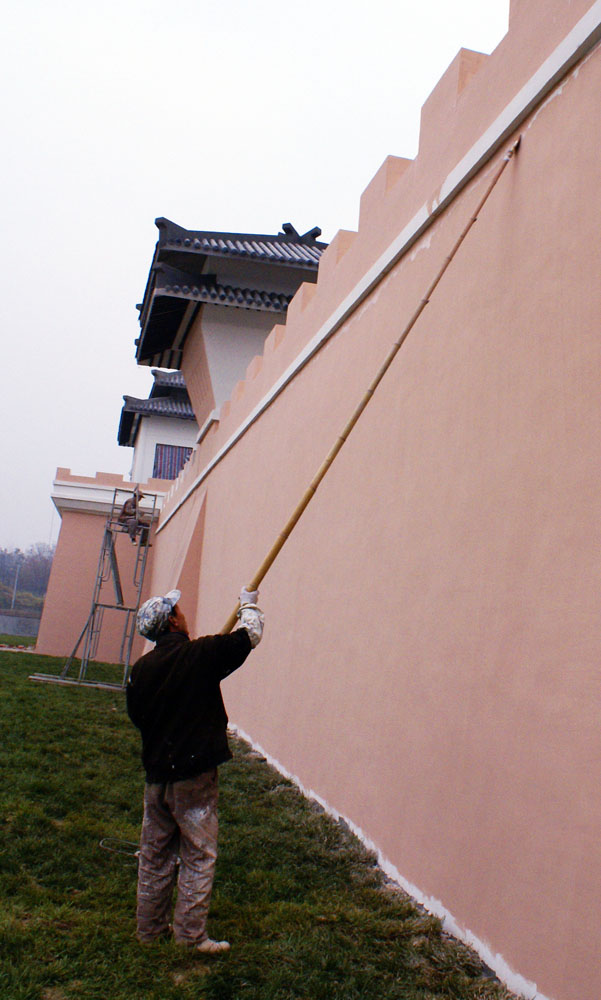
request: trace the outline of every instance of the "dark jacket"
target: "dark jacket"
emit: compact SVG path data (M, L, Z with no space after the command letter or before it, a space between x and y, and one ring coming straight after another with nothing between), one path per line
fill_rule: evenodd
M169 632L160 636L154 649L140 658L134 665L126 692L128 713L133 723L140 729L142 738L142 759L148 783L171 782L193 777L232 758L227 741L226 729L228 720L220 689L220 682L243 663L251 649L250 639L246 630L241 628L229 634L212 636L191 640L182 632Z

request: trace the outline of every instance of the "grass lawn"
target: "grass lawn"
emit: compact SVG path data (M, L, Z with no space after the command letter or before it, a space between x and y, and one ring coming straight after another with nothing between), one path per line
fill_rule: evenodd
M35 646L36 638L32 636L24 636L12 635L0 633L0 645L17 646Z
M232 950L225 958L197 958L168 941L143 948L134 939L136 859L101 850L99 840L108 837L137 842L140 824L143 777L139 760L138 734L128 722L121 693L34 683L27 679L29 672L59 673L63 661L23 653L0 652L3 699L0 726L0 757L4 778L0 797L2 905L0 911L0 996L5 1000L312 1000L507 1000L511 994L484 975L478 957L442 933L439 921L421 911L407 896L387 885L372 858L342 826L329 819L244 744L236 741L236 760L220 769L220 852L209 927L212 936L231 940Z

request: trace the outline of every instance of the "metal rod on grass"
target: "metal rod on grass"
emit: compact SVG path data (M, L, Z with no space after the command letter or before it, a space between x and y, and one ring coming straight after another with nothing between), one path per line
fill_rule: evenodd
M520 136L504 156L503 160L470 218L409 321L396 341L361 401L325 459L306 491L247 587L251 591L257 590L294 528L315 494L318 487L349 436L409 334L430 300L430 298L478 217L478 216L509 162L518 150L521 139ZM222 628L222 634L228 634L237 622L238 603Z

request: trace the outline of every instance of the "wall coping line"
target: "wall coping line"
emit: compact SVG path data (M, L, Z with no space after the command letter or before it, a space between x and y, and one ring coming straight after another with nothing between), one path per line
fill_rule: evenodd
M157 528L157 535L247 431L321 348L340 328L414 244L442 213L473 177L519 127L536 105L540 103L567 73L601 38L601 0L596 1L583 16L442 182L438 199L433 201L429 209L427 201L334 311L304 348L194 480Z

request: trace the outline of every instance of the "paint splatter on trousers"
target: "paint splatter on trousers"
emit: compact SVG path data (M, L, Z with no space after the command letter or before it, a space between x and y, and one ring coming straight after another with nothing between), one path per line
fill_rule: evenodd
M140 844L137 898L137 935L140 941L149 941L168 933L173 891L177 874L177 896L173 918L173 933L176 940L186 944L200 943L206 936L206 925L212 889L217 852L218 821L217 816L218 794L218 777L216 768L193 778L172 783L145 785L143 821Z

